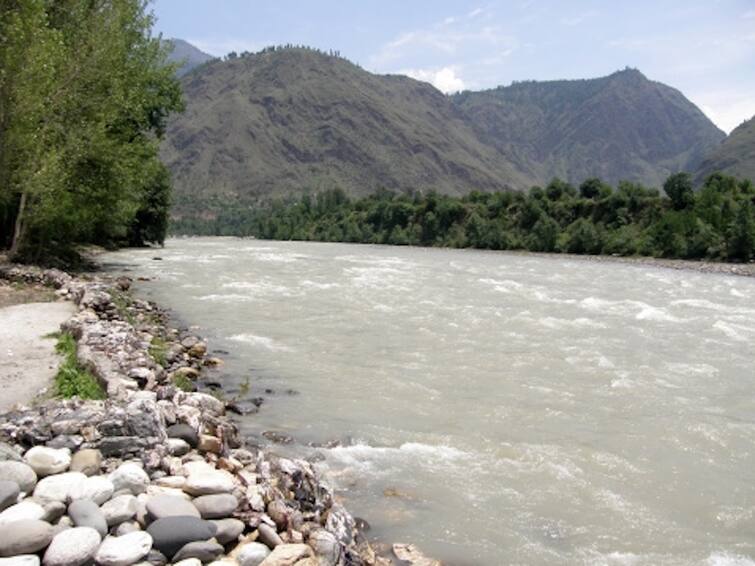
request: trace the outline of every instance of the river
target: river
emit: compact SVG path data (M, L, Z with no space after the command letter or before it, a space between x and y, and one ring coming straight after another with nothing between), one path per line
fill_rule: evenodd
M241 430L253 436L270 429L293 435L296 444L272 447L278 452L316 457L350 510L372 524L370 535L386 541L412 542L449 565L550 564L667 564L754 565L755 546L755 279L576 259L491 252L213 238L169 240L164 250L127 250L104 256L110 267L154 280L138 284L136 292L174 310L181 319L197 325L212 347L229 352L220 374L228 395L243 393L248 378L251 396L266 397L259 413L241 419ZM339 440L331 449L307 446Z

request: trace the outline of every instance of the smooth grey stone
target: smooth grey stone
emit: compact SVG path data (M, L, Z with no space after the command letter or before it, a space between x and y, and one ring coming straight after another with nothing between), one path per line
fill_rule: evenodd
M82 566L91 562L99 547L102 538L97 531L88 527L78 527L65 530L55 536L44 554L43 566Z
M200 518L201 516L199 510L189 501L180 497L171 495L157 495L149 499L146 504L146 508L148 516L151 520L155 520L172 516L190 516Z
M224 550L223 546L215 542L207 541L201 541L185 544L173 558L173 562L177 562L191 558L195 558L204 563L210 562L219 556L223 554Z
M50 543L55 533L53 527L49 524L40 520L22 520L4 525L0 532L0 556L5 557L18 555L35 553L47 547Z
M54 523L64 515L66 511L66 506L64 503L57 501L47 501L42 503L45 512L42 518L42 520L50 523Z
M152 547L152 539L150 535L142 531L138 531L118 537L109 536L101 544L95 556L95 560L99 566L128 566L136 563L144 557L148 555Z
M270 555L271 551L264 544L256 542L253 542L242 545L240 549L236 554L235 558L239 565L240 566L257 566L260 564Z
M258 527L259 541L263 543L271 549L283 544L282 540L274 528L262 522Z
M132 519L136 516L138 509L138 503L136 498L132 495L121 495L103 504L100 508L104 516L108 526L113 526Z
M6 460L0 462L0 479L11 481L17 483L21 491L28 494L33 491L37 483L37 476L33 469L24 462Z
M210 521L217 526L217 532L215 536L216 540L221 544L225 545L233 541L237 540L239 536L243 533L245 526L244 522L238 519L229 518L217 520Z
M216 525L204 520L189 516L180 516L176 517L165 517L154 522L147 528L147 532L153 537L154 547L170 559L184 546L191 542L206 541L215 536L217 529Z
M108 527L105 516L100 507L94 502L90 500L76 500L69 505L68 509L68 513L74 524L78 527L89 527L95 529L103 539L107 535Z
M148 563L153 566L164 566L168 563L168 559L160 552L153 548L147 555L144 559L144 562Z
M202 518L207 519L220 519L230 517L238 506L238 501L234 495L230 494L216 494L212 495L207 495L198 497L191 502L199 512Z
M196 430L188 424L179 423L167 427L166 431L168 438L178 438L183 440L188 443L191 448L195 448L198 446L199 436Z
M7 524L21 520L42 520L46 513L44 507L38 503L32 500L27 498L8 508L0 514L0 527Z
M17 450L15 450L13 446L4 442L0 442L0 461L16 461L20 462L24 460Z
M13 505L16 503L20 494L20 487L15 481L9 480L0 480L0 512Z

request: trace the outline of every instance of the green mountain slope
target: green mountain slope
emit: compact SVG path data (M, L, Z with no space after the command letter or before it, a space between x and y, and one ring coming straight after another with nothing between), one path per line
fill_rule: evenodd
M703 182L706 177L716 171L755 181L755 117L754 117L735 128L722 144L713 150L710 154L701 164L697 170L696 177L697 182Z
M172 39L164 40L169 44L171 49L167 58L170 63L179 63L179 67L176 74L180 77L186 74L195 68L209 61L214 59L214 57L202 51L193 45L183 40L174 38Z
M598 79L538 82L530 81L481 92L464 92L455 96L454 100L476 126L500 150L511 156L521 169L529 171L541 184L556 176L577 183L589 177L596 176L614 184L625 178L658 187L670 173L695 168L705 154L718 145L725 136L698 108L675 89L648 79L637 70L627 69Z
M452 101L430 85L402 76L376 76L341 58L303 49L284 49L211 63L182 79L187 110L170 125L162 154L172 171L178 195L178 208L193 206L190 201L213 199L250 201L260 197L339 187L354 195L365 195L381 188L403 191L430 189L449 194L463 194L473 189L488 190L526 187L531 180L511 166L495 148L483 142Z

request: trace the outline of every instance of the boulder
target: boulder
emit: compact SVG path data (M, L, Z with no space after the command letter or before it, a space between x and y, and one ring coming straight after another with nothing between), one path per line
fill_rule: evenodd
M0 480L0 512L15 504L18 500L20 493L20 487L15 481L7 480Z
M234 554L239 566L257 566L263 562L271 553L271 552L266 545L256 542L251 542L241 546Z
M93 529L98 532L101 538L106 537L108 530L108 525L104 513L94 501L90 500L76 500L71 503L68 508L68 514L76 527L88 527Z
M100 473L102 462L102 455L100 451L95 449L83 449L74 454L71 461L70 470L83 473L88 476L93 476Z
M69 491L69 496L70 500L87 499L92 500L100 506L111 498L115 490L114 484L105 476L92 476L78 484Z
M34 470L38 477L43 477L64 472L68 469L71 463L71 458L70 451L66 449L56 449L43 446L34 446L25 453L24 459L27 464Z
M192 542L206 541L214 537L217 531L217 527L208 521L187 516L161 518L149 525L147 531L152 537L154 541L154 547L170 559L185 545Z
M22 520L7 524L0 530L0 557L4 557L35 553L44 549L49 545L55 533L53 527L49 524L40 520Z
M146 504L146 510L151 521L173 516L187 516L200 518L200 512L191 502L179 497L168 495L159 495L150 498Z
M49 476L41 479L34 489L34 497L39 500L52 500L56 501L67 502L71 492L82 488L81 484L87 481L88 477L79 472L67 472L61 474Z
M21 492L27 493L31 493L37 484L37 476L33 469L27 464L22 462L11 460L0 461L0 476L3 480L12 481L18 484Z
M193 504L199 512L202 518L207 519L222 519L231 516L238 506L238 501L234 495L227 493L217 494L201 496L193 500Z
M95 530L88 527L77 527L75 528L67 529L55 535L46 551L42 562L44 566L82 566L91 562L97 551L101 541L101 535Z
M126 489L135 495L145 492L150 480L147 474L141 466L133 462L126 462L117 468L110 476L110 480L113 484L116 491Z
M311 533L308 539L308 543L314 552L322 566L334 566L339 563L341 556L341 547L334 535L324 529L318 529Z
M136 563L149 554L153 544L151 536L147 533L142 531L138 531L118 537L108 537L102 542L94 558L99 566L129 566Z
M38 503L29 499L26 499L8 508L0 514L0 526L22 520L42 520L46 516L46 511L44 507Z

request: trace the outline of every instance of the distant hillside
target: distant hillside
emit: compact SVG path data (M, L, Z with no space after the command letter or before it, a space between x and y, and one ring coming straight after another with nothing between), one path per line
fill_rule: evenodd
M736 128L723 143L710 153L697 170L696 178L697 182L703 182L706 177L714 172L719 171L742 178L750 179L755 181L755 116Z
M531 181L508 163L495 148L483 142L452 101L430 85L402 76L376 76L341 58L303 49L284 49L212 63L182 79L187 109L170 124L162 155L173 172L179 204L213 197L246 201L260 197L339 187L354 195L365 195L382 188L404 191L433 189L447 194L463 194L472 189L489 190L526 187Z
M176 74L180 77L186 74L195 68L215 58L214 57L202 51L193 45L183 40L174 38L165 41L171 45L171 51L168 56L168 61L181 64Z
M474 124L501 151L510 156L520 169L529 171L541 184L556 176L576 183L595 175L612 184L624 179L639 181L652 186L659 186L670 173L694 169L708 152L719 144L725 136L698 108L675 89L648 79L637 70L628 69L597 79L538 82L530 81L481 92L465 92L455 96L454 100Z

